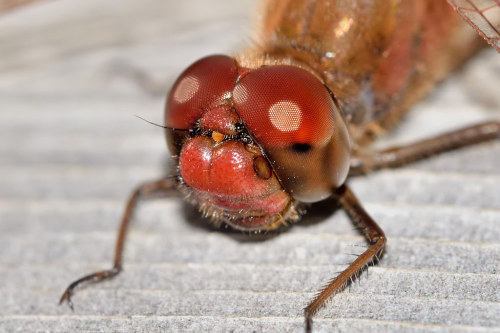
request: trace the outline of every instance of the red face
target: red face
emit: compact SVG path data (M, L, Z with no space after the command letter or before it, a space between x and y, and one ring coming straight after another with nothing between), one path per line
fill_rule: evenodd
M345 123L328 90L315 75L298 67L285 65L265 66L253 69L239 67L234 58L218 55L204 58L191 65L176 81L167 99L165 125L175 130L167 130L167 140L173 155L178 156L180 176L189 195L196 201L203 212L216 220L225 222L238 229L249 230L267 230L275 228L285 221L297 219L296 201L313 202L326 198L345 181L348 171L350 145Z

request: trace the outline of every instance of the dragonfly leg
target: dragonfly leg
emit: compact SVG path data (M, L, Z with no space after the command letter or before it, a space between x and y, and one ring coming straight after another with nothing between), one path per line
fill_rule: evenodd
M380 258L384 249L386 242L386 238L382 230L373 219L369 216L355 196L347 186L345 184L336 191L336 196L334 196L340 203L350 218L352 222L356 225L366 238L370 246L350 264L345 270L328 282L326 286L320 290L311 303L305 309L306 332L312 332L312 318L318 310L330 297L344 289L348 283L357 277L367 266Z
M115 248L113 265L112 269L95 272L87 275L71 283L65 290L60 299L59 304L61 304L66 301L72 310L73 308L73 304L71 299L75 288L83 283L93 282L93 283L112 278L122 271L122 256L125 238L127 232L127 228L131 219L134 209L139 199L140 198L154 195L175 188L176 184L176 180L172 177L142 184L135 189L128 200L122 218L119 228Z
M367 154L362 153L352 158L351 163L350 176L354 176L367 173L373 170L397 167L443 152L475 144L491 140L500 138L500 121L491 121L447 133L408 145L390 148L385 150L372 152Z

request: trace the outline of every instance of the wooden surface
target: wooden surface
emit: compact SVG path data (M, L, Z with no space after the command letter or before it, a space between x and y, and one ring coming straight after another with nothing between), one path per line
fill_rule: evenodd
M312 206L302 223L277 236L262 237L214 230L179 196L143 202L138 208L126 247L124 272L112 281L80 289L74 297L75 311L56 303L67 284L83 274L110 266L117 225L126 197L137 183L167 174L168 158L162 130L135 118L135 114L161 124L165 91L182 69L199 57L212 53L227 53L250 41L249 8L253 1L132 1L47 1L6 13L0 17L0 331L38 331L251 332L302 332L302 309L317 289L362 250L363 241L343 214L323 205ZM319 312L314 324L318 332L500 332L500 141L446 154L397 170L382 171L350 182L357 195L388 235L388 249L381 263ZM500 56L490 49L438 88L427 100L420 104L383 144L420 138L484 119L500 118Z

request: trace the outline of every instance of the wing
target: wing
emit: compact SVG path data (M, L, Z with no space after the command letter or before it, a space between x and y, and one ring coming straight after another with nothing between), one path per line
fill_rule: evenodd
M447 0L450 4L471 26L499 52L500 52L500 0Z

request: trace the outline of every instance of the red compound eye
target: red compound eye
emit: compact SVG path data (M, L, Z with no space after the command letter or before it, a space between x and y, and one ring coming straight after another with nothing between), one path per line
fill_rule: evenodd
M252 135L261 146L286 189L299 200L309 202L321 200L330 195L333 189L341 185L347 176L349 161L349 141L346 127L341 115L328 91L318 78L305 70L292 66L281 65L264 67L254 70L240 80L233 91L233 98L236 110Z
M215 55L203 58L193 64L181 74L168 95L165 114L165 125L177 129L190 129L197 120L202 116L203 112L223 103L225 99L229 98L238 75L238 71L237 66L233 58L222 55Z

